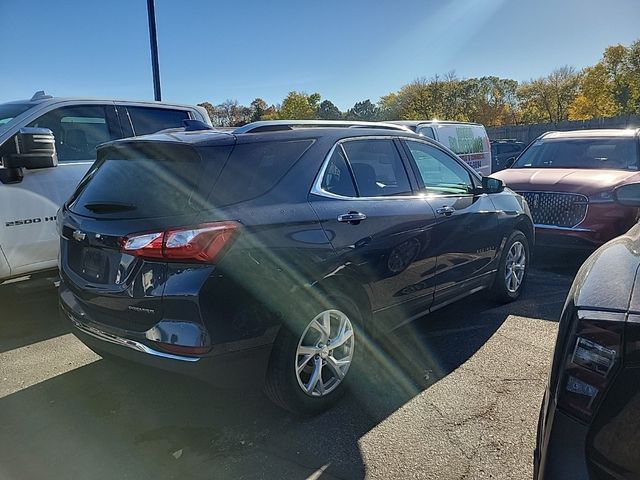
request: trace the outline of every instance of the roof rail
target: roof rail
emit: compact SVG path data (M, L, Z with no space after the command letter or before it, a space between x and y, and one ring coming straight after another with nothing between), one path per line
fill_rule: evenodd
M353 121L331 120L270 120L266 121L261 121L253 122L237 128L232 132L235 134L264 132L271 131L292 130L295 128L320 128L325 127L364 128L387 129L411 132L411 130L402 125L379 122Z
M53 98L53 96L51 95L47 95L44 90L40 90L40 91L35 92L30 101L33 101L46 99Z

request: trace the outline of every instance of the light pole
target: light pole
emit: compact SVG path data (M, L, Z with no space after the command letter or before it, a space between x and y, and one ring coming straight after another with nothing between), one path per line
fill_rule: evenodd
M148 17L150 41L151 54L154 90L154 99L157 101L161 101L161 93L160 78L158 54L157 36L155 14L155 0L147 0Z

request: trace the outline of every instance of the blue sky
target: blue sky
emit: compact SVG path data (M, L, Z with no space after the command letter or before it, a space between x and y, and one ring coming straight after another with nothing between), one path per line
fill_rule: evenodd
M344 110L367 97L374 101L418 77L429 77L455 70L459 77L494 75L522 80L547 74L556 67L568 64L580 68L597 62L606 46L619 43L627 45L640 37L640 0L405 0L398 2L377 0L271 1L156 0L156 6L163 99L186 103L221 102L230 97L246 104L259 95L269 103L278 103L291 90L318 92ZM0 0L0 102L28 97L39 88L58 96L93 96L129 99L153 99L145 0Z

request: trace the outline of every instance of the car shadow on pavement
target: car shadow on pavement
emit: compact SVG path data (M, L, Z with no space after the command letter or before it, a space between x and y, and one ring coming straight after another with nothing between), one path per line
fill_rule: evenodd
M0 477L9 479L36 478L96 479L129 478L141 479L174 478L364 478L368 472L359 443L366 434L422 392L466 362L492 337L509 315L525 316L544 321L556 321L573 277L545 270L534 270L530 276L526 292L519 301L506 306L493 304L483 292L397 329L383 342L371 342L352 373L352 389L334 409L313 418L298 418L273 406L259 390L221 390L197 381L136 366L98 360L1 398L0 457ZM35 341L68 331L55 325L55 300L49 299L37 305L23 305L16 310L19 320L30 319L23 336L13 340L13 349L21 345L23 337ZM3 347L11 347L12 339L0 335ZM46 333L30 332L41 327ZM379 448L388 448L392 438Z
M69 326L57 316L57 290L53 288L43 289L27 293L21 293L15 288L11 286L2 286L0 290L0 353L15 349L65 334L70 332Z

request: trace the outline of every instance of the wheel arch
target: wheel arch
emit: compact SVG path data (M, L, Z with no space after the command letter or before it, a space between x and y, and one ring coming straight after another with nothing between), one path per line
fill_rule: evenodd
M529 243L530 250L534 247L535 243L535 229L533 224L530 218L525 215L521 215L516 222L514 226L514 230L519 230L523 232Z
M309 287L316 291L315 295L319 294L323 297L327 297L336 294L349 297L356 305L362 318L362 322L366 325L371 318L371 310L372 312L371 302L365 286L354 274L336 274L324 278Z

